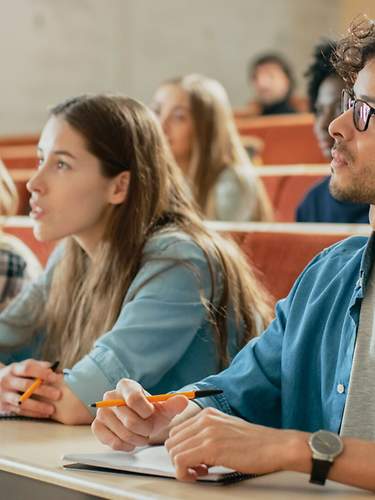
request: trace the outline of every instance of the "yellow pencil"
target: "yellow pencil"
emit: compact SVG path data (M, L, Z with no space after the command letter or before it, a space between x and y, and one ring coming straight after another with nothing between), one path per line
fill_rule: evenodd
M19 405L30 397L42 383L44 381L38 377L39 378L36 378L32 385L20 396L18 403ZM55 371L60 361L56 361L56 362L52 364L50 368L54 371Z
M183 392L170 393L157 395L146 396L146 398L149 402L154 403L158 402L165 401L175 396L181 395L186 397L189 399L195 399L220 394L224 391L216 389L209 389L207 390L202 390ZM127 405L125 401L120 399L113 400L105 400L90 404L91 407L101 408L106 407L119 407Z

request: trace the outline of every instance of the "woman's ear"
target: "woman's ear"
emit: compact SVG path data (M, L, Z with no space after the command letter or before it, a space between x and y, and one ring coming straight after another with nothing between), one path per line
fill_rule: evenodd
M112 181L111 192L110 191L109 203L114 204L120 204L124 202L126 198L128 190L130 179L130 172L124 171L115 177Z

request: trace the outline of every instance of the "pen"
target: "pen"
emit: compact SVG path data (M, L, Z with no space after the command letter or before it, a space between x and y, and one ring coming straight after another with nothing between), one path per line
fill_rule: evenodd
M182 395L186 397L191 400L204 397L221 394L224 391L216 389L209 389L207 390L202 390L183 392L179 392L148 396L145 397L149 402L153 403L165 401L175 396ZM126 402L121 399L115 399L113 400L108 400L100 401L90 404L91 407L101 408L104 407L115 407L126 406Z
M20 396L18 403L19 405L30 397L35 391L43 382L43 380L38 377L39 378L36 378L32 385ZM55 361L51 366L51 370L55 371L59 364L59 361Z

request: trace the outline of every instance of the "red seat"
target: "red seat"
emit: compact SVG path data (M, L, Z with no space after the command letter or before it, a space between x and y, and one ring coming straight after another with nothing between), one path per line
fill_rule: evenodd
M326 234L322 233L304 233L270 232L255 232L247 233L243 239L240 246L257 271L258 276L266 287L276 300L285 297L290 290L296 279L312 258L325 248L349 236L349 233Z
M261 155L263 165L307 163L323 163L325 160L318 146L313 130L313 126L314 118L312 114L307 114L284 115L250 118L236 118L236 122L239 132L242 137L251 136L256 137L262 140L264 145Z
M296 209L308 191L314 184L323 179L322 175L316 174L318 175L273 176L261 177L268 193L274 210L274 219L278 222L294 222L295 220Z
M298 165L290 166L258 167L256 169L257 174L264 184L274 210L274 220L277 222L294 222L297 207L311 187L330 173L328 165L316 165L312 166L306 165Z
M38 142L39 138L39 134L31 134L25 135L27 134L23 135L17 135L1 136L0 139L0 147L17 146L31 145L36 146Z
M23 146L14 146L0 147L0 157L8 169L34 169L37 167L38 161L36 153L36 147L33 145L25 145Z

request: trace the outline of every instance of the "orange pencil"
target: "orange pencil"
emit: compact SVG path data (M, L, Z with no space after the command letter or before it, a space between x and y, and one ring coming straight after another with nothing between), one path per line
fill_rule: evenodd
M186 397L191 400L204 397L220 394L224 391L216 389L210 389L208 390L202 390L183 392L171 393L156 395L146 396L146 398L149 402L153 403L165 401L173 397L178 395L182 395ZM91 407L101 408L106 407L116 407L127 406L126 401L119 399L115 399L113 400L105 400L97 402L90 404Z
M39 378L36 378L32 385L20 396L18 403L19 405L30 397L35 391L43 382L43 380L38 377ZM52 364L50 368L54 371L55 371L60 361L56 361L56 362Z

